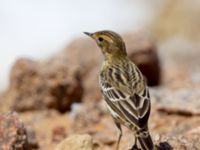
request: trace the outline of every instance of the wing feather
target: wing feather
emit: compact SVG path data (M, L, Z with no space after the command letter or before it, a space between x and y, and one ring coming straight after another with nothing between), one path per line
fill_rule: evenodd
M108 74L107 78L100 76L100 85L106 101L112 112L116 114L114 115L120 118L120 119L140 128L144 127L147 123L150 112L150 99L148 90L145 84L141 78L141 82L137 81L137 80L136 76L143 77L137 69L136 73L141 75L136 75L133 71L135 66L130 67L130 64L127 69L127 72L124 72L125 68L121 73L119 69L115 70L115 67L111 68L108 69ZM144 89L140 90L135 89L137 84L140 87L145 87ZM127 90L124 90L128 88L126 87L134 87ZM139 85L140 84L144 84L145 85ZM135 84L135 82L139 83ZM136 86L131 86L134 85Z

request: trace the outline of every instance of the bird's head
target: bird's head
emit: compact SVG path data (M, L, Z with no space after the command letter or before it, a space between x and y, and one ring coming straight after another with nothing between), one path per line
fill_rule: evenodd
M100 48L102 52L106 59L113 58L113 57L126 56L126 50L124 42L120 35L112 31L104 30L106 31L98 31L93 33L85 32L84 33L96 41L97 44Z

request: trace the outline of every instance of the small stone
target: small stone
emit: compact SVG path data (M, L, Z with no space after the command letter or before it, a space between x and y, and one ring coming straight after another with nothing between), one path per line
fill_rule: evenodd
M66 136L67 135L64 127L62 126L57 126L53 129L52 134L52 140L53 142L57 142L63 140Z
M157 134L152 138L156 141L158 141L160 139L160 135L158 134Z

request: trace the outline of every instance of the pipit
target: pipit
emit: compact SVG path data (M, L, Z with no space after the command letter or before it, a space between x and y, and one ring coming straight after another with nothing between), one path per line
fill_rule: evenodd
M100 48L104 56L104 61L100 73L99 77L99 81L102 93L105 100L108 108L110 112L119 131L119 134L117 144L117 150L119 149L119 144L122 136L122 132L121 125L125 126L132 131L135 137L135 142L132 149L136 149L139 147L143 150L151 150L156 149L154 145L148 129L148 121L151 107L149 91L145 80L142 74L136 65L128 58L124 41L123 40L120 35L112 31L100 31L93 33L83 32L87 35L96 41L97 44ZM139 141L139 146L137 141Z

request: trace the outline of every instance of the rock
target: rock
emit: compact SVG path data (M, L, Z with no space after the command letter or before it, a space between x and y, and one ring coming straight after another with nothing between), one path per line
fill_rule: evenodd
M70 109L71 104L74 102L80 102L83 92L82 84L80 78L79 70L78 70L66 62L64 64L63 61L59 59L55 61L40 62L36 62L31 60L25 59L19 59L12 68L10 80L10 86L8 90L12 96L13 101L12 108L17 111L38 110L47 108L51 108L59 110L60 112L64 112Z
M55 150L94 150L93 145L94 144L93 141L92 137L88 135L73 135L69 137L62 141L56 146Z
M56 145L68 135L72 132L69 126L70 123L67 112L63 114L59 113L57 110L53 109L50 110L28 111L20 113L20 116L23 120L26 125L28 138L28 142L32 144L33 149L38 145L40 150L50 150L54 149ZM38 144L36 145L35 139L37 140ZM32 130L28 129L31 128Z
M187 115L200 115L200 101L197 100L200 99L200 94L199 89L195 88L185 88L174 90L172 90L163 88L161 89L156 89L155 91L151 90L152 96L153 97L155 97L157 109L160 111L166 112L170 114L174 114Z
M19 118L19 116L15 113L8 113L6 114L1 114L0 117L0 149L3 150L8 150L12 149L19 150L29 150L30 148L28 142L28 140L26 130L22 122Z

